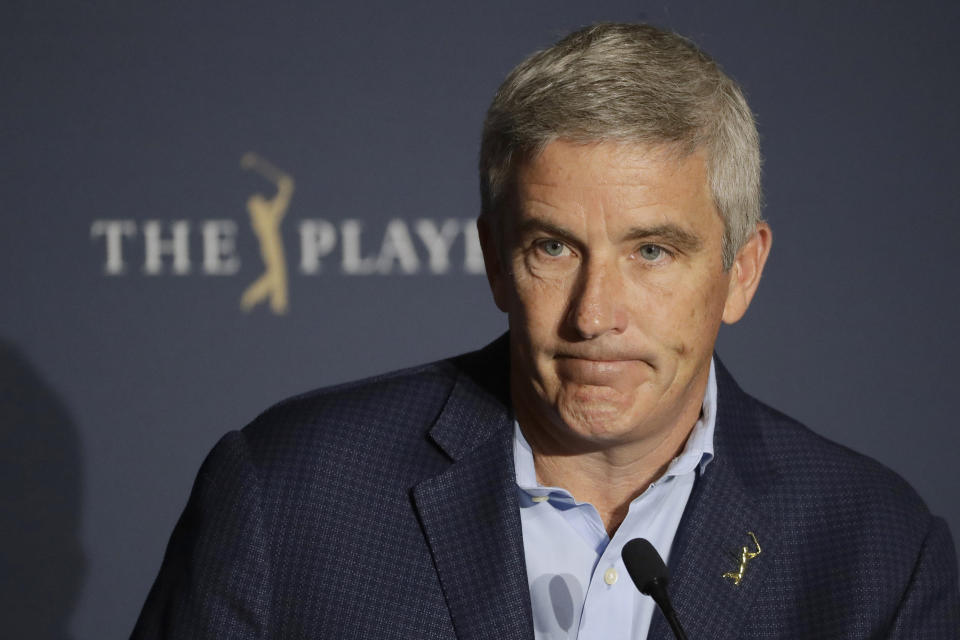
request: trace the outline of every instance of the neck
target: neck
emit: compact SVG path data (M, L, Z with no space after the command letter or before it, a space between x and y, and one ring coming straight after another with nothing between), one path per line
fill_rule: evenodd
M700 414L701 403L680 412L670 427L658 430L646 437L623 442L608 443L585 440L563 425L544 424L541 416L524 411L518 406L517 417L522 430L532 450L538 482L543 485L561 487L570 492L577 500L591 503L598 511L609 535L613 535L626 516L631 502L640 495L665 472L671 461L682 452L688 437Z

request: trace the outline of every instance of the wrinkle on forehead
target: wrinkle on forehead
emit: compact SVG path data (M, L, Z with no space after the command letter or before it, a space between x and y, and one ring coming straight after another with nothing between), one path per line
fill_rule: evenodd
M699 247L701 239L692 227L670 223L674 212L679 212L695 201L713 203L706 173L705 158L679 154L675 145L650 147L633 144L575 144L559 141L549 147L536 159L523 166L518 176L516 195L518 206L514 224L519 227L543 216L554 220L554 213L567 218L564 226L569 227L575 217L585 224L589 219L595 231L607 227L607 214L641 215L634 227L644 229L673 227L686 232L680 234L688 247ZM621 229L625 234L634 236L655 235L648 232L636 233ZM719 213L711 206L720 221Z

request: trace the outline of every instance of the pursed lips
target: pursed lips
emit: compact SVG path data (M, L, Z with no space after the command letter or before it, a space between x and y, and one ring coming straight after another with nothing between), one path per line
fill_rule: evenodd
M645 362L649 364L653 361L650 353L641 353L635 350L629 351L612 348L600 350L595 349L591 351L583 350L573 350L569 349L562 351L558 351L553 354L553 358L559 360L581 360L593 362Z
M557 373L563 379L580 384L607 386L616 386L616 382L626 375L636 374L638 368L648 366L647 360L641 358L627 357L627 354L613 353L615 354L591 354L587 356L563 354L555 355Z

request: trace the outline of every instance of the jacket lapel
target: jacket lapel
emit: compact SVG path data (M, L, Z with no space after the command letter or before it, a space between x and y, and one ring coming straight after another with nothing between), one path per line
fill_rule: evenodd
M513 422L503 392L505 357L480 364L487 374L498 360L499 388L495 393L469 372L471 362L461 374L441 414L431 431L431 437L454 461L443 473L418 483L412 494L446 599L457 636L460 640L499 639L528 639L533 637L533 631L512 452Z
M777 552L777 540L783 537L763 512L763 487L771 486L773 480L764 449L762 434L751 410L756 404L739 388L717 359L718 409L714 440L715 457L695 486L683 516L670 557L670 594L679 618L689 636L719 639L739 637L751 613L751 606L775 563L771 559ZM741 563L742 548L746 546L751 553L757 550L748 532L754 532L761 548L759 555L747 561L740 585L723 575L729 572L737 573ZM656 614L648 637L659 640L668 640L674 638L662 615Z

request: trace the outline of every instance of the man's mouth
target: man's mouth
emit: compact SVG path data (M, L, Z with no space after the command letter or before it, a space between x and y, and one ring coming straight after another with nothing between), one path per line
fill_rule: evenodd
M630 375L641 365L640 361L633 359L612 358L608 356L589 358L562 356L557 358L557 371L561 378L580 384L602 386L616 386L617 381L623 381L624 376Z

